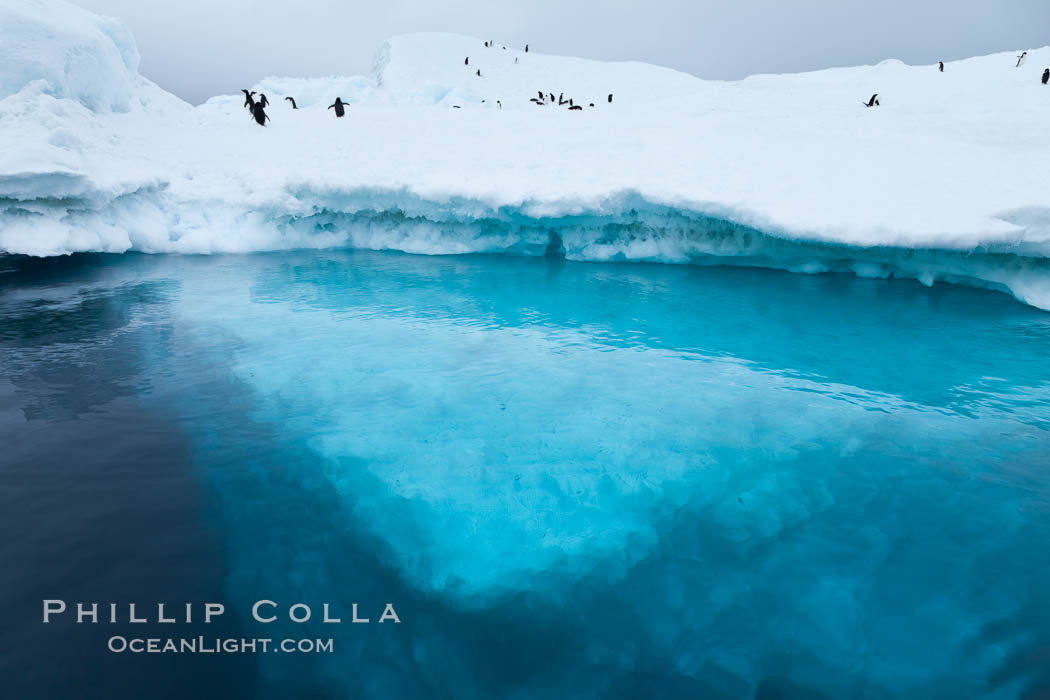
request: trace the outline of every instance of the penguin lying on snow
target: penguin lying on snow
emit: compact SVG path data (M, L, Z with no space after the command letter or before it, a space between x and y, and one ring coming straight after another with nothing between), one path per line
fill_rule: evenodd
M878 99L878 93L876 93L871 96L870 100L866 103L861 103L868 108L881 105Z
M293 109L298 109L296 102L294 98L289 96L287 96L283 99L290 102L292 106Z
M569 111L582 111L583 107L578 105L574 105L569 107Z
M330 109L335 109L335 113L337 118L342 118L345 113L345 107L347 103L342 102L340 97L337 97L334 103L327 108Z
M1020 67L1025 63L1027 55L1027 51L1025 51L1017 57L1019 58L1015 67Z

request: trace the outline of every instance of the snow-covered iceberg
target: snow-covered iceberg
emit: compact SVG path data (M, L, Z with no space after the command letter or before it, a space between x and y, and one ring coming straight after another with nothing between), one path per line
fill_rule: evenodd
M793 75L762 75L735 82L710 81L638 62L608 63L548 55L447 33L393 37L379 49L372 76L264 80L252 88L268 95L271 121L265 130L252 123L238 95L216 97L195 109L137 74L138 53L125 25L55 0L7 0L0 14L0 252L51 255L82 251L210 252L346 246L428 253L502 252L529 255L556 254L579 260L623 260L760 265L806 272L849 270L869 277L894 275L992 286L1036 306L1050 308L1050 147L1044 131L1050 91L1038 78L1050 61L1050 47L1028 51L1028 62L1017 69L1013 52L946 63L945 71L893 62ZM529 101L541 93L571 98L583 111ZM326 107L338 95L351 104L348 118L336 119ZM882 105L868 110L861 103L877 91Z

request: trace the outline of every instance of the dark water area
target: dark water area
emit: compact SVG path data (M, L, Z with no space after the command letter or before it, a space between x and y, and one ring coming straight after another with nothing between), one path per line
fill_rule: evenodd
M58 259L0 258L0 655L9 698L664 697L1050 697L1050 315L995 292L951 286L762 270L336 251L234 256L81 255ZM332 653L131 654L106 650L111 636L333 639ZM73 611L41 624L43 599L121 604L147 611L196 604L193 624L76 624ZM277 601L278 622L251 620L252 603ZM314 618L300 625L286 619L291 603L310 604ZM205 602L222 603L227 612L209 626L198 621ZM401 623L377 623L386 603L394 603ZM323 602L343 624L320 622ZM349 624L355 602L370 624Z

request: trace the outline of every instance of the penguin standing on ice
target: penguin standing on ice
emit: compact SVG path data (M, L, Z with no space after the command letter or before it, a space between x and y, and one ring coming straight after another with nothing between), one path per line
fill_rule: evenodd
M269 102L265 94L260 94L260 98L258 101L264 109L269 106Z
M464 65L469 65L469 57L466 57L465 60Z
M543 95L542 91L538 91L538 95L540 100L541 100L545 99L544 94Z
M479 68L476 72L476 76L479 77L481 77L481 72Z
M244 92L245 97L244 108L251 110L255 102L254 98L255 92L250 92L246 89L242 89L243 94Z
M881 105L878 99L878 93L876 93L871 96L870 100L866 103L861 103L868 108Z
M1041 79L1041 83L1046 86L1050 80L1050 68L1044 70Z
M265 113L263 106L261 102L254 102L251 108L252 116L257 123L261 126L265 126L265 122L269 120L269 118Z
M525 46L524 52L527 53L529 52L529 46L527 43Z
M612 103L613 101L613 94L610 93L607 99L608 103Z
M334 103L327 108L330 109L335 109L335 113L337 118L342 118L345 113L345 107L347 103L342 102L340 97L337 97Z
M940 61L938 65L938 70L943 73L944 71L944 65L943 61Z
M298 109L296 102L294 98L289 96L287 96L283 99L290 102L292 106L293 109Z
M1027 56L1027 51L1025 51L1017 57L1019 58L1015 67L1020 67L1025 63Z

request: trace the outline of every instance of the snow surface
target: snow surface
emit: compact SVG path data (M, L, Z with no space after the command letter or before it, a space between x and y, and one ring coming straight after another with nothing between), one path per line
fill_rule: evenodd
M759 75L735 82L710 81L638 62L609 63L484 46L481 39L449 34L416 34L390 38L377 53L374 75L304 79L268 78L255 87L271 99L269 126L259 129L243 108L242 95L219 96L194 109L138 75L135 45L125 25L55 0L4 0L0 25L0 251L44 256L81 251L202 253L345 246L427 253L502 252L537 256L553 251L578 260L624 260L761 265L806 272L847 269L863 276L904 276L991 286L1050 310L1050 141L1046 137L1050 92L1038 79L1050 62L1050 48L1030 49L1027 64L1015 69L1016 51L946 63L945 71L893 61L793 75ZM583 112L529 102L541 90L585 105ZM347 118L337 120L327 106L338 95L351 104ZM861 106L876 91L882 98L878 109ZM301 109L292 111L286 96L294 96Z

